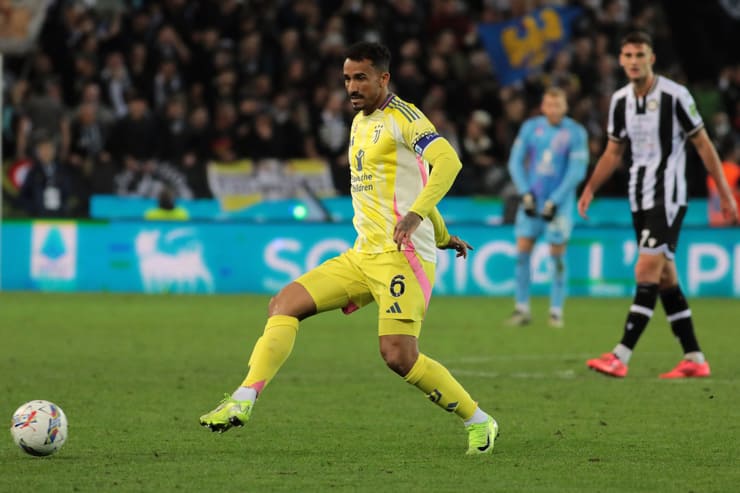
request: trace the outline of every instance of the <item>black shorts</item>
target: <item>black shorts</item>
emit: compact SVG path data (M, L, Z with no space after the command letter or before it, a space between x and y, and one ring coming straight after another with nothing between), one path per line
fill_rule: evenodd
M633 224L640 253L656 254L663 253L669 260L674 258L680 230L686 211L686 206L680 206L672 222L669 223L665 208L661 205L648 210L640 210L632 213Z

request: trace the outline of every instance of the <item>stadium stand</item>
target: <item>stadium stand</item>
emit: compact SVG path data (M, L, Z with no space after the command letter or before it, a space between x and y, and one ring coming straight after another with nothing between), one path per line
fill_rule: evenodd
M620 35L633 27L648 29L656 40L657 71L689 85L716 145L740 141L740 63L736 50L721 50L721 45L738 36L737 21L722 12L719 2L704 2L690 14L716 26L708 36L675 36L671 33L685 29L678 7L664 8L665 2L630 0L536 1L532 0L426 1L399 0L348 2L342 0L277 2L253 0L134 0L60 1L52 2L33 55L5 58L2 138L5 167L15 179L6 180L4 216L34 215L17 198L23 168L29 166L34 135L40 130L55 135L59 161L72 182L67 216L89 218L91 196L110 195L155 199L164 187L173 189L179 198L211 199L215 192L208 173L208 163L264 162L263 176L279 183L292 159L323 161L337 194L346 195L349 189L345 143L352 114L344 96L340 68L345 46L360 39L381 39L393 49L393 88L422 108L459 151L465 166L451 193L460 196L483 196L504 200L513 193L505 166L511 144L521 121L535 112L544 86L555 83L567 89L572 115L589 129L592 160L604 146L605 111L612 91L624 82L615 55ZM568 37L542 66L509 85L485 48L477 27L482 23L504 23L545 7L567 9L574 14ZM689 179L692 196L706 196L705 173L696 156L690 154ZM626 174L620 171L601 193L623 197Z

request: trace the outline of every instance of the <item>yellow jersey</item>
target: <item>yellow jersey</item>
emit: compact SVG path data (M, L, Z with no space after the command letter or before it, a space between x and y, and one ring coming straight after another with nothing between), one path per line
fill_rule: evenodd
M358 236L354 245L355 250L362 253L380 253L398 250L393 240L394 226L411 210L425 219L431 214L438 201L448 190L461 166L459 160L449 144L437 133L435 128L422 112L412 104L402 100L393 94L389 94L383 104L370 115L358 112L352 123L348 154L351 173L351 194L354 213L353 223ZM436 250L434 226L431 220L423 220L412 236L412 242L405 249L417 252L423 259L432 262L436 262ZM446 170L435 174L435 184L420 197L430 178L430 163ZM425 155L429 149L434 149L427 158L434 156L434 160L427 161Z

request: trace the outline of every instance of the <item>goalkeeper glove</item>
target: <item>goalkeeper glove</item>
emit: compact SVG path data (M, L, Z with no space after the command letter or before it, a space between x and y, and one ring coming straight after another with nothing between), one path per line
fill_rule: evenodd
M546 221L551 222L554 217L557 211L557 206L552 200L547 200L544 204L541 214L541 217Z
M527 216L534 217L536 216L536 203L535 198L533 194L529 192L522 195L521 200L523 210Z

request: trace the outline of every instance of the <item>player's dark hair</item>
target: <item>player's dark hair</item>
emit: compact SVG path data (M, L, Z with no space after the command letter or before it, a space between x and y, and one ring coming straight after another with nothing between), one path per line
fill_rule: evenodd
M653 44L652 38L647 32L641 31L632 31L627 34L622 38L620 46L622 47L628 44L644 44L653 49Z
M346 58L355 61L370 60L375 68L381 72L388 72L390 66L391 54L388 48L380 43L374 42L361 41L354 44L347 49Z

